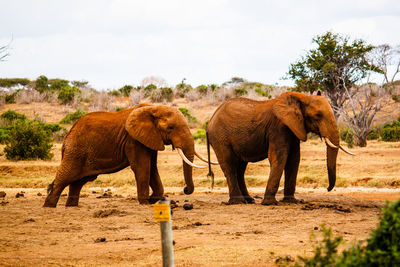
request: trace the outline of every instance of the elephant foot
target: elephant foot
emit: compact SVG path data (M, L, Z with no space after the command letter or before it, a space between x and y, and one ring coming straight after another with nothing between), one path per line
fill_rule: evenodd
M277 205L279 204L277 200L276 201L275 197L267 197L269 198L264 198L262 202L260 203L263 205Z
M246 199L242 196L238 197L230 197L229 201L225 204L230 205L243 204L247 204L247 203Z
M67 207L73 207L78 206L79 201L79 197L73 196L68 196L68 198L65 205Z
M147 199L139 199L138 198L139 204L143 205L147 205L150 204L149 200Z
M249 196L245 196L245 200L247 204L255 204L255 199Z
M304 202L303 200L298 200L293 196L284 196L284 197L281 201L281 202L288 203L298 204Z
M41 207L46 207L55 208L57 204L55 203L51 203L45 202L43 206Z
M160 199L161 201L162 196L157 196L159 197L155 196L150 196L149 200L147 201L151 204L153 204L159 201Z

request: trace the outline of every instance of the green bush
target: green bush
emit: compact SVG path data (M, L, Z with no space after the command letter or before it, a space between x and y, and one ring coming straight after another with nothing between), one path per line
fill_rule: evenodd
M75 95L81 93L81 91L80 89L76 87L72 87L68 85L61 88L58 95L58 99L60 99L62 103L62 104L66 104L72 101Z
M129 97L130 93L134 88L132 85L126 85L119 89L120 93L121 92L123 96L128 97Z
M241 87L234 89L234 93L236 97L239 97L247 94L249 92L244 88Z
M333 238L331 230L322 226L323 234L323 240L321 244L315 248L313 257L305 258L299 257L302 266L376 266L400 266L400 200L395 202L387 205L384 209L384 213L380 220L378 227L372 233L368 239L366 245L362 245L360 242L356 245L338 254L338 247L343 241L342 237L337 237ZM300 264L296 264L298 267Z
M52 147L51 140L51 130L46 130L42 123L36 121L24 120L18 120L12 124L13 126L9 133L9 137L6 142L6 146L4 150L7 159L12 160L38 159L50 159L54 156L50 151Z
M196 87L196 91L201 95L203 96L207 94L208 90L208 87L204 85L199 85L201 86Z
M381 130L380 128L373 128L369 134L367 136L367 140L378 140L380 138Z
M0 115L0 118L6 120L11 123L13 121L20 119L25 120L26 118L27 117L23 114L18 113L12 110L8 110Z
M159 88L152 91L151 90L150 96L150 100L153 102L160 102L164 101L171 102L173 99L174 95L172 89L173 88L166 87L162 87L164 88Z
M125 107L116 107L116 110L114 111L118 112L126 109Z
M392 97L392 99L396 102L400 102L400 95L397 94L393 94Z
M398 121L393 121L395 122L385 124L381 131L380 135L382 140L384 141L388 141L393 142L400 141L400 122Z
M15 102L16 104L15 99L18 94L20 90L18 89L19 90L12 91L5 94L4 97L5 103L10 104L14 104Z
M176 95L180 97L184 97L186 94L187 93L193 89L191 85L190 84L186 84L183 82L181 83L176 85Z
M87 114L87 112L80 109L77 109L75 112L67 114L60 122L60 123L65 124L75 123L76 121L86 114Z
M50 81L49 80L50 87L49 89L53 91L57 91L61 90L65 87L69 87L69 81L61 79L55 79Z
M149 97L151 95L152 91L156 90L157 88L157 86L153 84L151 84L147 85L144 89L144 93L145 97Z
M197 123L197 119L193 116L192 116L187 108L182 107L180 108L179 109L186 119L187 119L188 123Z
M193 135L194 140L200 140L202 144L206 142L206 130L204 129L198 129Z
M340 130L340 139L345 142L348 146L350 148L352 148L354 145L354 134L352 130L350 128L346 127L346 128Z
M30 80L25 78L1 78L0 81L0 87L9 88L20 85L23 86L25 86L29 84L30 82Z
M46 76L42 75L36 79L35 86L35 90L40 91L38 92L42 93L49 90L48 79Z

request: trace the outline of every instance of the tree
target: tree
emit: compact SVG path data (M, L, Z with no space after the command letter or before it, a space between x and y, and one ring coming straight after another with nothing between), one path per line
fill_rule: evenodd
M393 85L394 80L397 74L400 73L400 45L393 47L388 44L383 44L378 46L371 52L370 57L371 62L379 68L384 76L384 80L387 85ZM391 65L393 68L393 72L390 78L389 74Z
M0 46L0 62L5 60L5 58L9 56L8 49L9 51L11 41L10 43L6 44L8 45Z
M354 87L349 89L345 85L344 87L348 100L344 105L338 108L334 106L334 111L341 115L344 120L350 129L353 131L355 139L355 145L362 147L367 146L367 135L373 131L372 126L375 116L383 107L382 101L383 99L384 89L379 86L368 83L358 88Z
M307 52L307 54L295 63L291 64L287 76L295 81L298 90L312 93L317 90L325 91L334 110L336 120L340 114L336 111L344 104L348 96L345 88L350 88L357 82L366 77L370 71L375 71L380 72L380 69L368 62L367 55L374 47L368 44L363 40L359 39L351 42L349 37L328 32L323 35L315 37L312 41L317 47Z

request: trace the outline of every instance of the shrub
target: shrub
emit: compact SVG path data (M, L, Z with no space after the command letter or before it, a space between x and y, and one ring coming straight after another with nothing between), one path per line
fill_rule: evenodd
M42 75L36 79L35 86L35 90L40 91L38 92L42 93L49 90L48 82L48 78L46 76Z
M80 89L76 87L72 87L68 85L61 88L58 95L58 99L60 99L62 103L62 104L66 104L72 101L75 95L81 92L81 90Z
M160 102L164 101L171 102L173 99L173 93L172 89L168 87L163 87L165 88L154 89L156 90L151 91L150 96L150 100L153 102Z
M8 110L0 115L0 118L7 120L11 123L13 121L20 119L25 120L26 118L27 117L23 114L18 113L12 110Z
M194 140L200 140L202 144L206 142L206 130L204 129L198 129L193 135Z
M207 94L208 90L208 87L204 85L199 85L201 86L196 87L196 91L201 95L203 96Z
M14 124L9 134L10 138L6 142L6 147L3 149L6 154L6 158L10 160L38 159L51 159L53 155L50 151L52 147L51 140L51 131L45 129L42 123L36 121L24 120L17 120Z
M144 91L145 97L149 97L151 95L152 91L156 90L157 88L157 86L153 84L151 84L147 85L144 89Z
M192 116L187 108L182 107L180 108L179 109L186 119L187 119L188 123L197 123L197 119L193 116Z
M381 130L380 128L373 128L369 134L367 136L367 140L378 140L380 138Z
M400 102L400 95L397 94L393 94L392 97L392 99L396 102Z
M60 122L60 123L65 124L75 123L76 121L86 114L87 114L87 112L79 109L78 108L75 112L67 114Z
M16 91L11 91L8 93L6 93L4 97L5 103L12 104L16 103L16 98L18 94L21 91L19 90L14 90Z
M395 122L385 124L381 131L380 135L383 141L392 141L390 142L400 141L400 122L398 121L393 121Z
M65 87L69 87L69 81L61 79L55 79L51 81L48 82L51 84L49 89L53 91L57 91L61 90Z
M340 139L345 142L348 146L350 148L352 148L354 145L354 134L352 130L349 128L347 127L341 130L340 131Z
M190 84L186 84L183 82L177 85L176 86L176 95L180 97L185 97L186 93L187 93L192 90L192 86Z
M29 84L30 82L30 80L25 78L1 78L0 81L0 87L10 88L16 86L20 85L21 86L25 86Z
M366 245L358 244L338 254L338 247L342 242L343 238L339 237L333 238L331 230L324 227L322 227L324 237L322 244L316 247L314 251L314 256L307 258L299 257L304 266L400 266L400 200L385 206L383 215L376 230L374 230L368 239Z
M248 92L245 88L241 87L237 88L235 88L234 91L235 96L238 97L248 94Z
M119 89L120 93L121 92L123 96L128 97L129 97L130 93L134 88L132 85L126 85Z

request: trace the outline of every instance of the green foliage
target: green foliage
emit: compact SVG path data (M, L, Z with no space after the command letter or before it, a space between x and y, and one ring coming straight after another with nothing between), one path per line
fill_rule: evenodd
M0 118L6 120L10 123L16 120L20 120L18 119L25 120L26 118L27 117L23 114L18 113L12 110L8 110L0 115Z
M177 85L176 86L176 95L180 97L184 97L186 93L187 93L193 89L191 85L189 84L184 83L184 81L181 81L183 82Z
M367 140L378 140L380 138L381 130L382 129L376 128L372 129L371 128L371 132L367 135Z
M150 96L150 100L153 102L160 102L164 101L171 102L173 99L174 95L172 89L173 88L166 87L162 87L164 88L159 88L152 91L151 90Z
M204 85L201 85L195 88L198 93L203 96L207 94L208 90L208 87Z
M134 88L132 85L126 85L119 89L119 90L122 94L123 96L128 97L129 97L130 93Z
M193 135L194 140L200 140L202 144L206 142L206 130L204 129L198 129Z
M322 244L316 247L314 251L314 256L307 258L299 257L302 266L368 266L400 266L400 200L387 205L384 209L384 213L376 230L375 229L367 240L367 244L364 246L360 243L338 254L338 247L342 242L342 237L333 237L330 229L322 227L323 233L323 240Z
M144 93L145 97L149 97L151 94L151 92L157 89L157 86L153 84L151 84L147 85L144 89Z
M35 90L39 91L41 93L45 92L49 90L49 85L48 78L46 76L42 75L36 79L35 86Z
M346 143L349 148L352 148L354 145L354 134L352 130L348 127L347 127L343 129L340 129L340 139Z
M50 87L48 88L52 91L58 91L64 89L66 87L70 87L69 82L69 81L61 79L56 79L49 81Z
M180 108L179 109L186 119L187 119L188 123L197 123L197 119L193 116L192 116L187 108L182 107Z
M116 113L117 112L127 109L124 107L117 107L116 109Z
M83 110L79 109L78 108L75 112L67 114L60 122L60 123L65 124L75 123L76 121L86 114L87 114L87 112Z
M206 120L202 127L202 128L206 130L210 120Z
M242 96L247 94L248 92L245 88L241 87L237 88L235 88L234 91L235 96L238 97Z
M393 94L392 97L393 100L398 103L399 101L400 103L400 95L398 94Z
M80 89L76 87L72 87L68 85L61 88L58 95L58 99L60 99L62 103L62 104L66 104L72 101L75 95L81 93L81 91Z
M313 38L313 43L317 45L317 49L312 49L296 63L290 65L288 77L295 80L297 87L303 91L307 91L312 93L318 89L325 91L332 91L344 89L344 85L350 88L353 84L366 76L367 72L371 70L381 72L378 68L370 64L367 60L366 56L375 46L366 44L364 40L354 40L351 44L348 36L347 38L331 32L328 32L323 35ZM340 85L335 84L338 80Z
M310 258L299 257L300 261L302 262L304 266L322 267L327 266L335 266L335 262L337 261L338 257L337 253L338 247L343 241L343 237L334 237L333 239L332 231L329 227L329 229L322 225L323 239L322 244L318 245L314 250L314 256Z
M1 78L0 81L0 87L9 88L16 86L25 86L29 84L30 82L30 80L25 78Z
M4 150L7 159L12 160L38 159L51 159L53 155L50 151L52 147L51 140L51 131L45 128L43 124L37 121L23 120L18 120L12 124L13 126L9 133L9 137L6 142L6 146Z
M15 99L18 94L20 90L18 89L19 90L12 91L5 93L6 94L1 97L4 97L5 103L10 104L11 104L15 103Z
M71 84L76 87L80 88L84 87L88 85L88 81L81 80L83 81L71 81Z
M385 124L380 133L381 139L384 141L389 141L391 142L400 141L400 121L393 121L395 122Z

